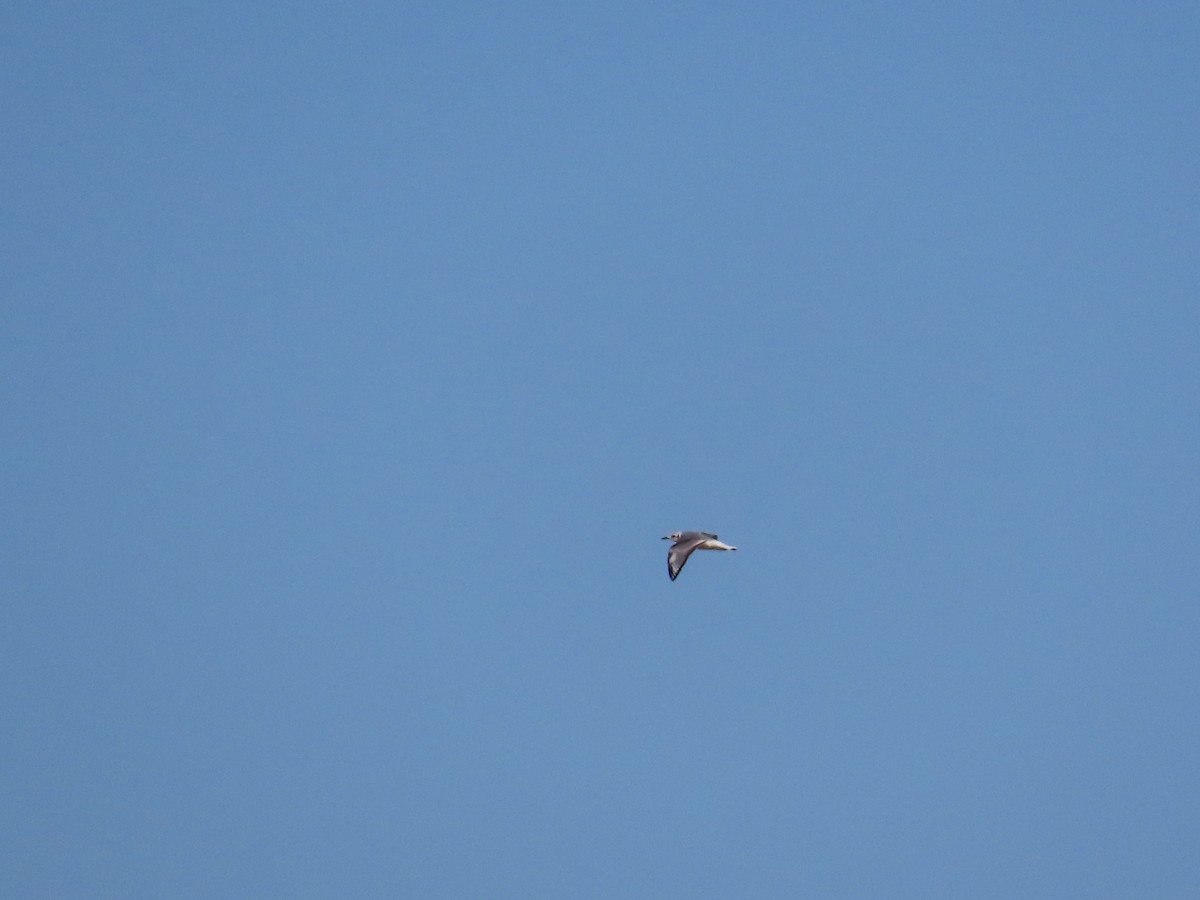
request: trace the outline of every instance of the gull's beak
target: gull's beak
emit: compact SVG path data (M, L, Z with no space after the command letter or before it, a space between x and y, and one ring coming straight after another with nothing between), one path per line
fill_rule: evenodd
M665 536L660 539L667 540L671 539L670 536Z

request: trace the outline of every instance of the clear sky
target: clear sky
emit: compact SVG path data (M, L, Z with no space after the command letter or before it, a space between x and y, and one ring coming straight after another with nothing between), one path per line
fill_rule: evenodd
M1188 898L1200 896L1200 14L1195 2L1087 3L217 3L13 3L0 16L0 400L3 404L0 672L0 894L6 897L651 897ZM698 554L672 584L662 535L687 528L716 532L739 552Z

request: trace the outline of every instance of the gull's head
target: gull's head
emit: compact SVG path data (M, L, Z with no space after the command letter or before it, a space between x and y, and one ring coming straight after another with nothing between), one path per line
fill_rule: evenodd
M681 539L683 533L677 532L663 537L662 539L665 540L677 541Z

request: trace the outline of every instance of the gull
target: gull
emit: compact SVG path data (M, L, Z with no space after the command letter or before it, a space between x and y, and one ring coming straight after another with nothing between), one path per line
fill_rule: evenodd
M672 581L676 579L692 552L696 550L736 550L737 548L720 542L716 534L694 531L676 532L661 539L674 541L668 552L668 571Z

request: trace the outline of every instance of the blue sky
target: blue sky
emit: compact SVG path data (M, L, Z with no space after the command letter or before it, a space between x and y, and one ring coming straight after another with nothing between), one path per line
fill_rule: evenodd
M0 16L1 394L4 411L0 790L0 892L9 897L1196 897L1200 891L1200 555L1200 305L1200 15L1190 3L823 4L608 3L213 4L16 4ZM681 528L715 531L740 551L698 555L672 584L660 536Z

